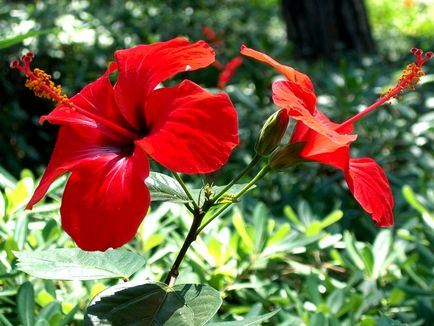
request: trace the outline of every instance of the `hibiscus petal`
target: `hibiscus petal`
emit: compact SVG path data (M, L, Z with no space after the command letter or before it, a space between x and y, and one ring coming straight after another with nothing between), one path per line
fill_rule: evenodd
M94 159L83 162L74 168L65 188L62 200L61 210L62 225L64 229L74 240L82 250L104 250L121 246L132 239L148 210L150 202L150 193L144 182L149 173L149 163L146 155L140 148L136 148L132 155L123 157L112 153L100 156Z
M191 45L186 39L178 38L166 42L162 42L149 45L140 45L130 49L115 51L115 57L118 64L119 73L117 81L114 88L116 101L126 119L137 129L144 128L143 113L143 107L146 96L161 82L169 78L178 73L197 69L205 67L214 62L215 58L214 50L202 40Z
M235 73L238 67L242 64L244 58L240 57L235 57L226 64L223 71L220 73L218 82L217 84L220 89L223 89L225 86L233 76Z
M238 143L238 129L237 114L228 96L223 93L214 95L206 91L199 86L187 80L172 88L164 88L156 90L149 96L145 108L146 120L148 124L147 128L151 133L138 142L145 151L159 163L171 170L184 173L208 173L216 170L226 163L233 149Z
M273 100L288 110L289 115L302 123L313 132L309 132L305 129L297 132L291 142L302 141L308 143L303 151L307 155L313 155L325 152L331 152L354 141L358 135L353 135L341 134L335 131L337 125L332 122L316 109L311 112L312 98L308 98L300 96L302 91L299 85L286 81L273 82ZM303 137L299 136L303 133Z
M61 126L54 150L47 167L40 182L26 208L30 209L44 196L52 182L60 176L73 168L84 160L92 160L106 153L120 153L126 144L117 142L112 139L107 137L97 129L85 128L79 128L76 126Z
M308 125L304 123L304 120L298 121L291 138L290 143L305 142L306 144L301 153L304 158L318 161L338 168L344 170L347 164L349 157L348 153L350 144L357 138L357 135L347 135L352 132L352 126L348 125L342 132L346 132L343 135L339 133L333 132L338 124L331 122L323 113L316 109L314 117L320 127L315 129L311 128L312 124ZM330 130L334 137L330 137L329 132L325 134L323 130ZM336 140L335 134L339 135L338 142Z
M314 155L310 155L308 156L304 155L302 150L301 156L307 159L314 161L331 166L340 170L344 172L348 164L350 158L349 153L349 145L339 148L334 151L330 152L326 152Z
M89 113L86 115L76 110L67 104L60 104L49 114L41 117L41 123L46 120L53 124L68 125L77 125L90 128L98 129L110 137L120 140L127 138L122 133L116 132L116 129L132 129L119 111L114 100L113 89L109 79L109 74L116 68L116 64L112 64L102 77L89 84L73 97L69 101L79 108Z
M385 174L381 167L371 158L359 158L355 159L350 159L348 167L344 174L349 187L355 198L366 212L371 213L372 218L377 224L377 226L387 227L393 225L393 195L389 183Z
M277 81L272 84L272 92L273 102L278 106L282 108L295 109L299 108L303 109L307 109L310 113L314 114L316 110L316 96L314 92L306 89L302 87L298 84L290 81Z
M247 47L243 44L241 47L241 54L250 57L268 64L273 67L286 77L290 81L296 83L309 90L313 91L314 89L313 85L309 77L306 75L288 66L283 65L278 62L269 56L263 53Z

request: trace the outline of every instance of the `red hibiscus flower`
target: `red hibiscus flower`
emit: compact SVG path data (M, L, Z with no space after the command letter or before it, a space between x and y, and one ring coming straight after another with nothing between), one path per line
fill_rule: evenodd
M223 43L223 42L214 30L214 29L209 26L205 26L202 28L202 32L208 42L212 45L222 45Z
M237 114L227 94L213 95L187 79L175 87L155 89L158 84L178 73L205 67L214 62L214 52L203 40L191 45L187 40L178 38L165 42L148 45L140 45L130 49L115 51L115 60L103 76L85 87L74 97L67 99L40 69L30 70L31 55L24 56L22 66L16 61L10 65L25 72L28 77L26 85L38 95L52 98L60 103L51 113L40 119L61 126L53 154L41 181L27 206L30 210L45 194L53 181L65 172L71 172L63 196L60 210L64 230L72 237L79 247L85 250L102 250L121 246L133 238L150 205L150 193L144 182L149 174L149 156L168 169L183 173L209 173L224 165L234 147L238 144L237 123ZM117 80L113 86L110 80L110 75L117 71Z
M349 151L350 144L356 139L358 135L352 135L353 123L391 98L397 95L405 89L411 89L416 84L423 73L421 67L427 60L433 56L432 52L428 52L425 57L422 57L422 50L412 49L417 58L417 62L407 67L398 85L367 109L341 124L334 123L316 108L316 97L312 83L308 76L290 67L281 64L265 54L243 46L240 50L242 54L266 63L272 66L287 78L287 80L273 83L273 100L276 105L286 110L287 114L294 119L298 120L289 144L277 153L271 160L271 165L277 168L302 160L310 160L329 165L343 171L349 188L355 198L365 211L369 213L378 226L389 226L393 224L393 197L391 189L385 174L379 165L372 158L351 158Z
M231 78L232 78L236 71L238 67L242 64L243 60L241 57L235 57L227 63L224 67L222 72L220 73L218 83L218 87L222 90Z

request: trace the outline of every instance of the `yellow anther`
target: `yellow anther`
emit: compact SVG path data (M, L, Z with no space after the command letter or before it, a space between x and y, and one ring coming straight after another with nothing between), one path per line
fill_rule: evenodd
M27 74L27 78L25 86L33 91L37 97L40 97L46 99L50 99L56 102L60 103L64 103L68 101L68 97L62 93L61 85L55 85L53 81L51 80L51 76L46 73L41 69L35 68L31 74Z
M402 98L402 93L406 90L414 90L416 86L420 80L420 77L424 76L424 73L420 65L414 63L410 63L412 64L408 64L402 73L398 83L395 88L389 89L385 96L393 97L399 100Z

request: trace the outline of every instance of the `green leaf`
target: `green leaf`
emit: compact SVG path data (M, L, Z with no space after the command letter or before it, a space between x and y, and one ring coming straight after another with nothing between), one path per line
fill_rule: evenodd
M306 236L311 237L318 235L322 230L323 229L322 224L320 221L314 221L308 225L305 230L305 232Z
M415 244L418 251L423 258L425 262L426 262L428 266L434 266L434 255L431 250L426 247L419 242L420 241L415 241Z
M7 326L13 326L13 325L0 311L0 325Z
M370 277L374 276L373 275L374 261L374 254L370 247L366 246L360 250L361 257L363 261L365 268L366 274Z
M374 263L373 270L373 274L372 274L374 278L378 278L381 274L384 264L389 253L391 248L392 242L392 235L389 229L380 231L375 240L373 245Z
M40 312L37 319L37 323L45 321L49 322L46 324L54 324L58 325L58 322L61 320L62 316L62 310L61 305L58 301L54 301L44 307Z
M311 275L308 275L306 281L304 285L308 300L312 302L315 306L319 306L321 302L321 295L319 291L318 290L319 284L320 286L320 281L317 275L313 274L309 274Z
M17 298L17 310L19 319L23 326L34 326L34 311L35 307L34 296L34 290L32 284L29 282L24 282L20 287L18 291Z
M73 321L75 315L79 309L80 308L80 304L78 303L65 317L63 320L59 321L58 325L56 326L63 326L72 325L72 321Z
M194 326L204 325L217 311L222 304L222 300L218 291L206 285L198 284L181 284L170 287L163 283L157 282L138 285L130 283L119 284L104 291L97 295L92 301L88 307L85 317L85 325L145 325L186 326Z
M52 29L52 30L34 31L30 31L24 34L16 36L11 38L0 40L0 49L2 49L13 46L14 45L20 43L24 40L31 37L34 37L50 33L56 30Z
M273 234L270 237L267 242L267 245L271 245L275 243L280 241L287 236L288 236L291 231L291 227L290 224L286 223L284 223L284 224L280 226L278 230Z
M1 166L0 167L0 187L5 188L14 188L17 181L12 175Z
M24 207L27 203L33 191L34 187L34 181L31 177L26 177L17 182L14 188L6 188L5 193L7 201L7 205L6 212L9 215L19 209Z
M343 216L343 211L339 210L335 210L325 217L321 222L322 229L323 229L339 221Z
M264 321L266 321L276 314L281 310L279 309L276 310L271 312L263 315L245 318L245 319L237 321L219 322L214 322L206 324L206 326L244 326L259 325Z
M268 214L267 207L263 203L259 203L255 208L253 215L254 230L255 230L254 234L254 238L255 252L260 252L263 250L267 237L267 230Z
M134 273L144 265L144 260L141 256L122 249L110 249L104 252L88 252L75 248L73 249L53 249L44 251L24 252L13 252L18 258L18 269L35 277L46 279L69 280L91 280L107 278L127 278Z
M409 324L403 324L402 322L395 320L389 318L383 315L377 321L376 325L379 326L404 326Z
M24 214L21 212L18 217L17 220L15 227L14 234L14 238L16 241L18 247L18 251L23 249L27 239L29 229L28 228L29 225L28 216Z
M325 326L327 325L327 321L326 317L323 313L319 312L318 312L314 314L313 314L310 320L309 325L312 326Z
M249 251L253 251L254 247L253 241L247 231L247 227L243 218L241 211L238 209L234 209L234 213L232 219L233 224L236 230L240 236L243 242L246 246Z
M150 172L149 177L145 181L151 193L151 201L166 201L182 203L189 202L189 199L182 188L179 184L177 180L164 174L155 172Z
M284 207L284 214L296 225L302 228L304 228L304 226L297 214L294 211L290 205Z
M0 222L1 222L5 215L6 205L4 197L2 192L0 190Z
M358 269L364 269L365 265L358 250L356 246L356 242L354 238L351 234L350 232L346 231L344 233L344 237L345 247L348 254Z
M261 257L265 257L276 254L282 252L286 254L292 253L293 250L305 247L309 244L317 241L319 237L307 237L300 233L296 232L292 232L286 237L280 241L267 246L261 254Z
M417 198L416 195L410 186L406 185L402 188L402 192L404 197L409 204L420 213L422 214L423 219L427 225L434 229L434 215L425 207L423 205Z
M346 289L336 289L328 296L327 301L327 305L332 313L335 314L338 312L345 302L347 294L345 290Z

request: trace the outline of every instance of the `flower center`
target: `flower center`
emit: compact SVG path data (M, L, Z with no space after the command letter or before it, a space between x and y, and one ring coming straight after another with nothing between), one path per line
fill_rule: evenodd
M69 99L66 95L62 93L62 89L60 85L55 85L50 76L41 69L35 68L32 72L30 65L34 55L30 52L20 58L22 64L17 60L15 60L10 63L10 67L18 70L24 73L27 78L25 86L33 91L36 96L45 99L49 99L62 105L65 112L69 113L78 112L117 133L130 139L137 139L139 135L113 122L86 110L82 109L71 101Z
M361 112L352 117L339 125L336 129L336 131L355 122L376 109L392 98L396 98L400 96L406 90L413 90L420 79L424 74L422 67L426 62L434 56L434 53L430 51L423 56L423 51L419 49L414 48L410 51L416 56L416 62L408 65L404 70L396 86L388 90L385 95L384 95L374 103Z

